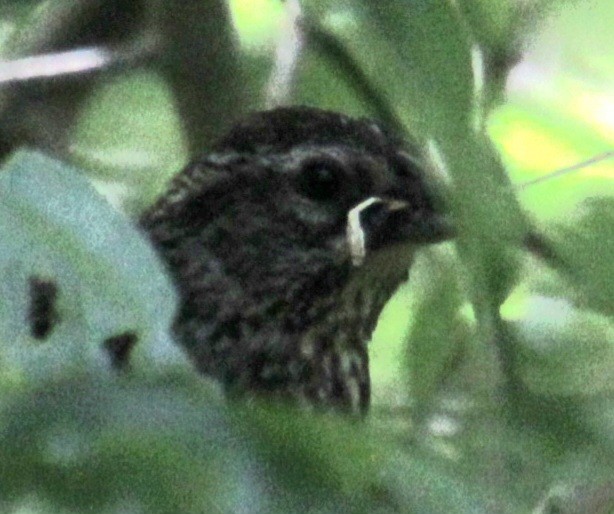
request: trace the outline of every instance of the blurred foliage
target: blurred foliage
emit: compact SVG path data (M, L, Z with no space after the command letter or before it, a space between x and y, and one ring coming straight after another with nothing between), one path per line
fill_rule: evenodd
M416 1L304 0L298 46L292 48L287 103L304 103L384 119L429 150L434 180L445 181L460 230L459 242L427 250L412 267L410 278L385 309L371 344L374 407L364 423L266 405L236 405L223 402L215 385L194 374L168 334L175 298L155 255L129 220L162 191L168 178L244 112L269 105L282 43L293 30L293 1L253 0L179 2L69 1L0 2L0 52L4 60L101 44L112 50L115 61L97 72L9 82L0 63L0 150L4 159L0 180L0 439L0 506L3 512L466 512L614 513L614 279L614 165L607 161L521 189L518 185L613 148L614 72L609 54L614 9L607 1L581 2L463 0L455 2ZM57 284L57 328L43 341L32 330L32 278ZM560 263L552 266L523 250L522 239L530 225L549 237ZM118 374L109 341L126 333L135 335L134 347L126 348L128 367Z

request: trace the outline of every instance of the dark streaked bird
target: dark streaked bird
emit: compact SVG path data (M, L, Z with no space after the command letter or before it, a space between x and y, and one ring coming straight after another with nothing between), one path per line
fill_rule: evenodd
M365 412L369 405L370 385L367 344L382 307L405 278L415 250L422 244L438 242L451 237L451 230L425 183L419 155L372 120L351 118L341 114L297 106L256 113L230 131L210 153L191 163L174 178L168 191L142 216L141 223L165 262L181 297L173 331L200 371L221 381L228 391L278 397L301 404L354 412Z

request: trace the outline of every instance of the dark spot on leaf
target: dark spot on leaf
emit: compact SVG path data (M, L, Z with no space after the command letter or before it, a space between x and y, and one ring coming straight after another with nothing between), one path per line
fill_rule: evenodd
M39 340L44 340L49 336L54 327L59 321L59 316L56 309L56 305L58 293L58 285L52 280L34 276L29 278L30 294L30 306L28 316L28 320L32 337Z
M118 370L123 370L128 366L129 362L130 352L137 342L139 337L133 332L125 332L125 333L107 338L103 343L103 347L108 353L110 357L112 367Z

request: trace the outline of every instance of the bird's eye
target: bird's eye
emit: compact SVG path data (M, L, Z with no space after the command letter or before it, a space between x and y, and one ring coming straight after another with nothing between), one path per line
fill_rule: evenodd
M299 189L303 194L311 199L318 201L325 201L333 199L337 197L341 191L344 175L344 171L341 165L333 161L318 161L306 162L302 168L299 177Z

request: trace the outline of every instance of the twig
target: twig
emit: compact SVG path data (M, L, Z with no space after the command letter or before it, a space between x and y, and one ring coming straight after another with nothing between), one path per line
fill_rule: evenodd
M41 79L96 70L107 67L112 58L112 54L107 48L92 47L62 52L46 54L0 62L0 85L35 79Z
M154 56L159 47L152 37L144 37L130 44L115 48L103 46L85 47L72 50L36 55L10 60L0 61L0 87L11 84L35 80L70 78L88 73L96 73L108 71L115 71L139 64L143 64L150 58Z
M589 159L565 168L560 169L540 177L516 185L515 187L521 190L531 186L563 176L589 166L614 157L614 151L608 151Z
M287 103L291 96L291 92L297 66L304 44L304 35L300 25L300 21L302 13L298 0L289 0L285 2L286 7L285 12L284 26L276 45L274 67L266 86L265 102L267 109Z

